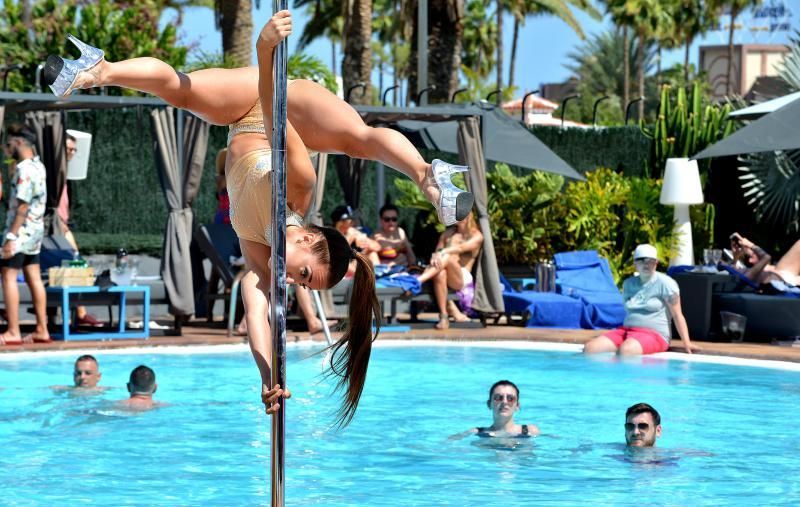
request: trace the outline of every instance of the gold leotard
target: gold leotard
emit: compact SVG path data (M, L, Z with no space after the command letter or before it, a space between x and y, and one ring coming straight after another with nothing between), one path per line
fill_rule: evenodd
M271 149L261 149L247 153L226 169L226 179L230 203L230 213L231 223L239 238L271 246L271 177L272 173L271 158ZM259 102L254 107L241 119L230 125L229 142L234 136L244 133L258 133L257 128L264 130ZM301 215L287 209L286 214L286 225L303 226L305 221Z

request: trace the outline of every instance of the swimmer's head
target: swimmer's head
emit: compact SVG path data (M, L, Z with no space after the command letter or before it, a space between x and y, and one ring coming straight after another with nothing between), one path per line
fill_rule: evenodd
M131 372L129 381L127 385L128 390L131 395L152 395L157 389L156 377L154 371L150 368L144 365L140 365Z
M495 417L501 416L510 417L520 408L519 403L519 390L515 384L508 380L501 380L492 385L489 392L489 398L486 405L492 410Z
M87 354L79 357L75 362L73 376L75 388L92 388L96 387L100 380L102 375L99 371L99 366L95 357Z
M286 270L288 283L297 283L313 289L328 289L340 282L347 272L351 263L355 263L355 267L346 328L343 335L332 347L331 373L339 377L337 388L346 388L345 399L339 411L339 424L346 425L353 418L365 381L373 337L372 330L373 322L379 330L382 314L375 290L375 276L371 262L364 256L355 252L341 233L333 228L310 225L303 228L290 228L287 233Z
M660 415L653 407L646 403L639 403L628 408L626 412L625 427L625 435L627 445L633 447L651 447L655 445L656 440L661 434Z

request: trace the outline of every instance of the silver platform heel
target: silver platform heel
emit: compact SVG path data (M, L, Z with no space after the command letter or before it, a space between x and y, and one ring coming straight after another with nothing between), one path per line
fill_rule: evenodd
M470 169L465 166L459 166L450 164L438 159L432 160L431 170L432 176L441 193L437 208L438 216L441 222L447 226L452 225L459 221L463 220L470 212L473 206L474 200L473 193L460 189L453 184L451 179L454 174L462 172L466 172Z
M76 60L65 59L54 55L48 56L43 73L45 83L49 85L54 94L61 97L69 95L74 89L77 79L81 72L88 72L104 59L104 52L83 42L70 34L66 37L81 51L81 56Z

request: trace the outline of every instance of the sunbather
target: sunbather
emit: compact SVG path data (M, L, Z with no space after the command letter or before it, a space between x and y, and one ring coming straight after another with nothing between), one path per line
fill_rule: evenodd
M474 279L472 275L472 270L483 243L483 236L475 221L471 212L466 219L460 222L454 227L448 228L440 236L436 251L431 258L429 267L418 277L419 282L423 283L430 280L433 286L435 299L439 312L439 320L435 326L437 330L449 329L449 320L451 316L458 321L468 321L469 317L463 314L461 310L466 311L471 305L474 292ZM460 303L464 306L460 310L453 301L448 301L447 296L448 289L459 291Z
M780 281L795 286L800 286L800 239L780 258L776 264L771 264L772 256L748 239L743 237L738 233L733 233L730 238L731 242L731 248L734 258L733 267L758 285L766 285L773 281Z
M173 106L189 110L212 124L230 125L228 169L238 160L261 148L266 137L259 96L259 73L257 67L204 69L186 74L178 72L165 62L154 58L137 58L116 62L107 62L102 51L87 45L71 36L70 40L81 49L82 56L77 62L50 55L44 70L45 81L57 96L66 96L74 90L104 86L118 86L150 93L161 98ZM352 107L322 86L310 80L290 80L287 92L288 127L287 132L288 164L294 168L287 175L288 189L308 182L307 170L314 174L304 147L314 151L332 153L344 153L352 157L379 161L402 172L415 182L426 197L438 209L440 220L448 226L464 218L473 205L473 194L457 189L450 181L450 175L468 168L435 161L429 165L405 136L392 129L368 127ZM305 198L291 204L294 211L305 216L311 197L309 189L300 187L299 192ZM287 22L291 31L291 17L288 11L280 11L274 18Z
M331 222L334 228L344 235L351 246L366 256L375 265L378 261L378 252L380 249L380 244L374 240L370 239L368 235L354 227L354 215L352 209L348 206L341 205L335 208L331 214Z
M379 229L372 235L372 239L378 244L378 251L373 262L391 267L396 266L402 266L406 269L416 264L416 257L412 246L404 229L398 225L399 215L399 208L393 204L387 202L379 211L380 220Z
M682 312L678 285L672 278L655 270L658 264L656 248L650 244L638 245L634 252L634 265L639 274L625 280L623 284L623 297L625 301L626 316L622 327L608 331L586 343L583 353L617 352L621 355L639 355L667 351L670 345L670 316L683 342L685 351L690 354L697 349L691 342L686 322Z

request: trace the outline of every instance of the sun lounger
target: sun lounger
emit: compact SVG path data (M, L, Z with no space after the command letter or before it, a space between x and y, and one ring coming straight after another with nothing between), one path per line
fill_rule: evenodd
M588 329L609 328L614 328L622 325L625 317L624 301L620 292L616 286L607 260L599 256L595 250L558 253L554 256L556 267L556 278L559 292L564 295L579 299L584 306L581 322L581 327Z

